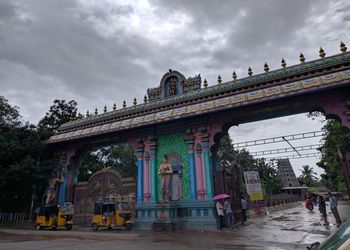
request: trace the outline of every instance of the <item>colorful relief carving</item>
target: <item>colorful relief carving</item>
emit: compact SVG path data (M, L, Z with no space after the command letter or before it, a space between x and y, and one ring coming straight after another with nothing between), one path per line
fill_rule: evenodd
M173 112L173 116L180 116L186 113L187 107L182 107L180 108L175 108Z
M330 74L326 75L320 77L320 82L322 82L324 84L333 83L333 82L341 80L341 74Z
M215 100L214 101L214 106L217 107L225 106L225 105L229 104L229 98L225 97L226 98L222 98Z
M322 83L320 83L320 78L310 78L312 79L308 79L302 80L300 81L303 87L304 88L308 88L318 86Z
M149 122L154 120L154 114L150 114L145 116L144 117L143 121L145 122Z
M253 91L246 93L247 95L248 100L259 99L264 97L265 95L263 90L255 90L257 91Z
M208 102L201 103L201 109L203 110L210 109L214 108L214 104L213 101L206 101Z
M247 99L245 94L239 94L235 95L231 97L230 96L230 101L233 105L234 104L246 101Z
M200 111L200 104L193 104L195 105L191 105L187 107L187 113L194 113L198 111Z
M271 87L264 89L265 96L269 97L270 96L277 95L283 93L283 88L282 90L281 86L273 86L275 87Z
M341 74L341 78L344 79L350 79L350 70L347 70L343 71L339 74Z
M157 119L161 120L171 117L173 110L171 109L172 110L163 111L156 113L156 120L159 120Z
M287 92L296 91L302 89L302 87L300 83L301 82L294 82L285 84L282 85L283 91L287 93Z

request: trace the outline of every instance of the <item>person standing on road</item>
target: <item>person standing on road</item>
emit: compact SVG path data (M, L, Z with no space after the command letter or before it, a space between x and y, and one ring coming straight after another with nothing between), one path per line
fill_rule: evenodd
M342 222L339 215L337 208L338 203L337 200L336 196L330 192L329 193L330 207L333 214L336 220L337 226L338 228L342 223Z
M216 204L217 213L219 218L219 229L221 230L223 227L223 221L224 215L224 211L223 211L224 209L220 201L217 201Z
M228 228L232 228L233 223L232 210L229 198L227 198L224 203L224 209L226 212L226 219Z
M321 195L319 195L319 210L322 215L325 225L328 226L329 224L328 220L327 219L326 203L324 197Z
M243 215L242 226L247 220L247 215L246 213L248 208L248 204L246 200L245 200L243 196L241 198L241 203Z

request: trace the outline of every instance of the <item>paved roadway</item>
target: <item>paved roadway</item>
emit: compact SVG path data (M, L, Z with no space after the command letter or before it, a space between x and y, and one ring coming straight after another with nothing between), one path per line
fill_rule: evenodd
M25 249L70 249L74 250L81 249L85 250L96 249L126 249L130 250L139 249L145 250L152 249L192 249L266 249L270 250L285 249L306 249L307 245L315 241L321 241L327 238L330 234L336 230L335 221L332 214L329 214L330 226L324 226L317 208L314 212L310 213L300 204L299 206L270 214L266 216L250 218L247 225L240 226L232 230L214 231L188 231L184 230L168 233L159 233L147 231L133 231L129 232L119 230L92 232L87 228L76 228L71 231L42 231L26 230L0 229L0 249L18 250ZM350 217L350 203L341 203L339 206L339 212L344 220Z

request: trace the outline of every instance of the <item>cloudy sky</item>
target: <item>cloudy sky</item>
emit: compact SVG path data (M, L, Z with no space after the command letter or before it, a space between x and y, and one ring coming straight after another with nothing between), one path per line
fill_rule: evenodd
M230 80L232 70L236 71L239 77L247 76L247 69L250 65L255 73L262 73L264 61L268 62L270 69L278 69L283 56L289 65L298 63L298 55L303 52L307 60L318 58L319 46L323 47L328 55L338 53L340 40L350 45L350 1L265 0L219 1L205 0L197 1L175 0L170 1L150 0L94 0L0 0L0 94L6 97L12 105L18 106L24 119L35 123L44 116L54 99L76 100L82 113L97 108L101 111L106 104L110 110L114 102L120 107L124 98L130 106L134 97L141 100L149 87L157 86L163 74L170 68L178 70L186 76L191 76L199 73L209 81L209 85L215 84L219 73L224 80ZM243 125L230 130L234 142L280 135L318 130L322 126L319 122L300 115L273 120ZM316 160L293 161L293 167L298 171L299 166L309 161L312 166Z

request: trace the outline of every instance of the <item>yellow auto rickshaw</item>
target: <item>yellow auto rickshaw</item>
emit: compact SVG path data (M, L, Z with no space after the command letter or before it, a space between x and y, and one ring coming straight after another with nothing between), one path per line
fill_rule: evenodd
M92 227L93 231L97 231L101 227L110 229L115 228L125 227L128 231L132 229L131 211L127 209L127 204L122 202L95 202L94 213L92 220Z
M41 207L40 208L36 218L35 225L36 230L40 230L44 228L48 229L57 230L55 229L60 228L64 227L67 231L72 229L73 221L73 215L74 211L73 206L71 202L66 202L60 205L56 204L45 205Z

